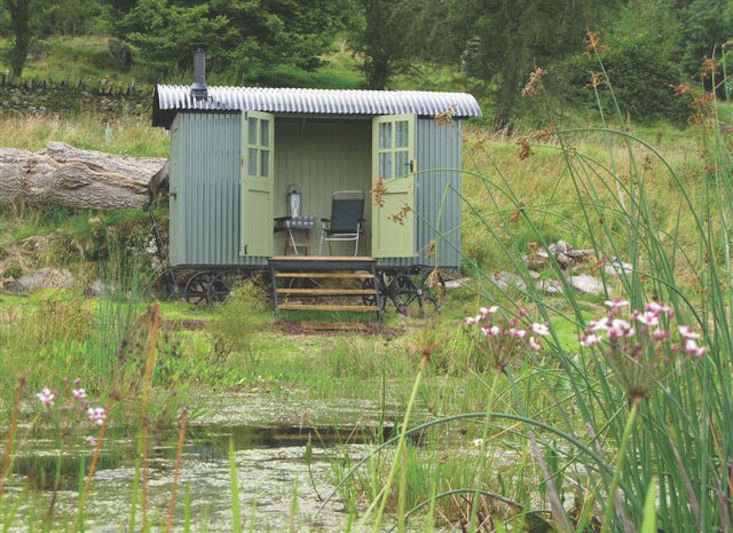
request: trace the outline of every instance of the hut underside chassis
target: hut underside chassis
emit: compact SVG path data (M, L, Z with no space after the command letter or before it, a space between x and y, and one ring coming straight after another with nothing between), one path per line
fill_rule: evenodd
M420 309L427 304L439 309L439 294L444 290L444 281L438 269L431 265L416 265L396 267L375 265L373 277L358 280L362 290L374 289L377 294L371 295L364 294L361 298L364 304L376 306L380 317L390 304L400 313L405 313L410 306L416 302ZM270 265L254 266L230 265L179 265L170 267L171 279L176 281L172 293L192 304L212 304L225 300L236 283L249 279L272 289L273 270ZM321 282L317 276L309 277L305 275L291 281L290 288L307 288L318 287ZM278 298L273 290L273 299Z

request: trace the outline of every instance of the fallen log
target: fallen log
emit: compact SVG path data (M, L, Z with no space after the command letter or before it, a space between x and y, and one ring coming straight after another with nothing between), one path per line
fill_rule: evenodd
M44 150L37 152L8 148L0 148L0 204L17 200L76 208L101 210L144 207L149 199L149 184L155 177L155 190L159 189L167 179L168 168L166 159L160 158L123 156L87 150L81 150L59 142L50 142Z

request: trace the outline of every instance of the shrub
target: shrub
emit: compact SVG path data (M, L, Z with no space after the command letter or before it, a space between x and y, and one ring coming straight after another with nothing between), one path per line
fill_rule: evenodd
M623 114L635 120L650 121L660 119L680 123L686 123L692 112L691 105L692 99L689 94L676 95L674 89L682 83L682 75L679 67L670 60L662 57L652 49L634 46L634 43L604 52L603 63L613 86L613 92ZM553 92L565 92L565 98L571 105L580 103L592 108L596 107L595 96L591 86L591 72L600 71L596 57L576 56L565 61L552 70L546 80ZM613 98L605 79L601 78L597 87L603 110L609 115L615 111Z
M218 314L209 324L207 330L211 340L215 354L220 361L228 358L233 352L248 355L251 351L251 343L255 334L258 330L269 317L266 313L267 307L265 292L250 279L234 286L228 299L218 307Z

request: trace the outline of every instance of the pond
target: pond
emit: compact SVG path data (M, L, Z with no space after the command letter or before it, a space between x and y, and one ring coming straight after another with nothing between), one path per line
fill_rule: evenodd
M182 530L185 491L189 488L191 497L191 521L194 531L229 531L231 526L229 439L234 443L241 511L247 532L253 512L255 523L254 531L283 531L292 529L303 531L342 531L347 518L339 501L329 504L313 523L310 519L334 485L334 465L346 462L345 455L358 460L371 449L375 440L380 410L375 403L341 400L331 403L316 403L292 397L249 394L239 394L202 399L204 417L195 418L189 425L183 453L176 509L176 526ZM16 457L12 476L8 480L6 493L20 494L30 475L35 486L42 488L40 497L22 503L12 526L26 531L29 517L46 512L51 498L55 497L55 515L70 523L76 510L80 467L88 467L90 452L82 449L64 456L59 487L54 496L53 486L57 452L51 439L38 438L22 447L33 452ZM135 445L125 428L110 428L85 512L85 526L88 531L117 532L128 528L135 472ZM149 455L149 515L155 524L165 525L175 469L175 428L167 438L158 435ZM309 438L312 443L312 459L306 462L306 449ZM388 436L392 426L386 424L382 437ZM141 519L138 511L137 529Z

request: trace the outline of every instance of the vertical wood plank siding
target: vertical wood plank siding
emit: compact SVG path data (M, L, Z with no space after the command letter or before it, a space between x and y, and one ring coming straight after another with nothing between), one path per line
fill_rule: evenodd
M171 128L171 190L178 193L170 217L170 256L172 265L264 266L268 259L263 257L243 257L239 255L240 231L241 137L239 112L219 113L210 112L178 112ZM367 198L365 207L366 231L360 247L360 254L371 255L371 120L277 117L275 121L275 161L274 216L286 215L286 194L289 185L294 185L303 195L302 214L319 218L330 216L331 193L336 190L364 190ZM440 125L430 118L417 118L417 156L419 171L415 181L415 248L418 255L414 258L386 258L379 261L380 266L389 267L435 264L435 258L427 256L427 247L432 240L438 240L435 230L443 194L447 186L460 191L461 145L460 120L449 126ZM443 236L438 245L438 265L457 268L460 264L460 197L450 189L446 194L439 229ZM310 254L318 253L318 222L311 232ZM285 233L278 233L275 240L275 254L283 253ZM332 249L333 255L354 253L347 243ZM265 221L251 231L271 231L273 221Z

